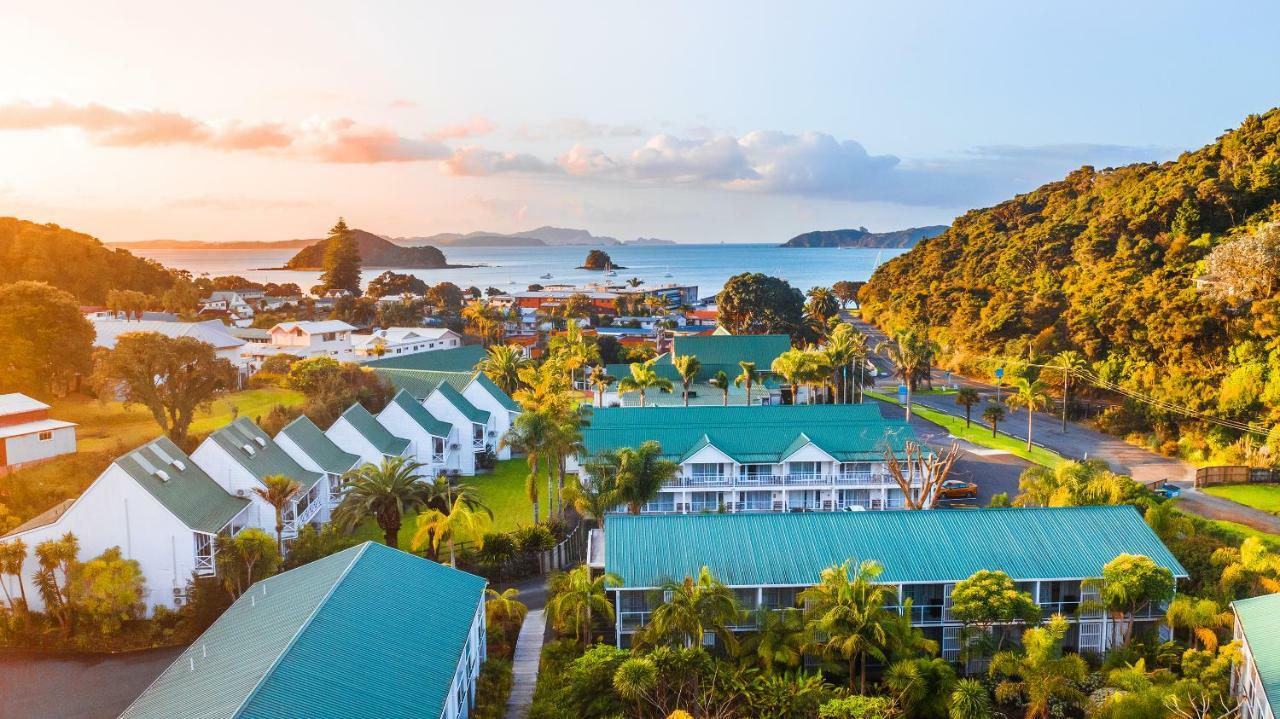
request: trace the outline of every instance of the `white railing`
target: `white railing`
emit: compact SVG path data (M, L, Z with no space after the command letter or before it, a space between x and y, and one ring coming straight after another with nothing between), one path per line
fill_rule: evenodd
M668 487L751 487L786 486L895 486L894 480L887 474L865 473L853 474L797 474L775 475L725 475L679 476L663 484Z
M296 514L295 526L298 527L307 523L318 514L323 503L319 501L313 496L316 490L314 488L306 497L307 502L305 506L300 509L295 510Z

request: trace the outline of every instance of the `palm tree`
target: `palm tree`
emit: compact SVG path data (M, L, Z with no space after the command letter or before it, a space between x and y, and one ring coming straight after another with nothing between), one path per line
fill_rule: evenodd
M1077 352L1072 350L1066 350L1057 354L1051 364L1063 371L1063 396L1062 419L1062 431L1066 433L1069 401L1069 386L1072 375L1083 370L1087 370L1089 366L1087 360Z
M708 380L709 385L722 391L723 406L727 406L728 402L730 381L726 372L722 370L718 370L715 375Z
M931 344L915 330L897 331L892 337L879 343L876 348L876 353L883 353L893 365L894 375L907 387L906 418L909 423L911 416L912 395L918 379L929 376L929 367L932 359Z
M860 379L852 371L854 363L865 354L866 338L850 324L840 324L828 336L823 352L836 377L837 394L840 402L852 402L850 386L860 383Z
M956 670L949 661L941 658L918 658L895 661L884 673L883 684L889 689L905 716L921 719L946 719L952 691L956 683Z
M598 347L587 339L583 333L581 326L575 321L567 321L565 334L553 338L549 345L550 352L560 363L563 369L568 371L571 387L576 377L576 371L594 360L599 361L599 354Z
M746 396L746 405L751 405L752 401L752 388L759 380L760 374L757 370L755 362L741 361L738 363L741 370L740 374L734 378L734 382L735 386L745 386Z
M417 516L417 528L413 536L411 546L414 551L421 551L429 545L434 555L438 555L440 542L445 540L449 549L449 565L456 568L455 540L460 537L469 537L478 549L483 547L483 535L492 520L492 512L486 508L481 511L473 510L463 498L459 496L447 513L434 508L428 509Z
M590 644L592 619L595 615L603 616L612 624L614 617L613 603L608 599L607 587L620 585L623 581L616 574L606 572L593 577L588 566L580 565L566 574L563 584L547 604L546 609L554 624L562 629L573 628L575 639L582 641L584 649Z
M980 397L975 389L966 387L957 391L954 400L956 405L964 407L965 411L966 428L970 427L971 408L980 402Z
M567 473L566 458L570 456L578 456L584 451L582 429L584 423L583 416L574 410L553 415L549 428L546 450L549 472L554 470L556 477L556 490L553 496L549 488L548 500L549 509L554 500L556 514L562 515L564 507L563 492Z
M877 562L867 560L854 567L852 561L847 561L823 570L820 583L801 592L800 599L806 606L807 627L810 633L809 649L829 660L841 660L847 664L850 690L854 689L854 678L858 678L858 693L865 693L867 657L886 662L890 639L890 625L894 614L888 607L896 603L896 590L891 586L874 583L883 570Z
M1026 706L1026 719L1048 719L1053 703L1080 705L1086 697L1078 686L1088 675L1087 663L1077 654L1063 654L1061 645L1070 625L1063 615L1055 615L1046 625L1027 629L1022 636L1022 652L1003 651L994 655L990 668L991 675L1000 680L996 687L996 699L1004 704L1020 699Z
M1232 593L1242 590L1252 597L1260 594L1280 592L1280 556L1274 553L1257 537L1248 537L1239 548L1225 547L1217 549L1212 556L1213 563L1223 567L1220 584L1225 593Z
M532 361L526 357L522 347L515 345L493 345L488 348L486 355L477 365L477 369L482 372L508 395L514 395L520 385L520 370L532 366Z
M1032 449L1032 421L1035 411L1047 407L1049 403L1049 398L1045 384L1040 380L1031 381L1023 377L1018 377L1014 379L1013 390L1007 398L1005 403L1012 409L1025 408L1028 414L1027 421L1027 441L1026 448L1029 453Z
M701 369L701 364L695 355L682 355L673 357L673 364L681 378L683 389L683 402L686 407L689 405L689 399L690 387L696 379Z
M802 381L811 388L808 399L809 404L813 404L817 397L817 391L820 387L824 392L828 388L834 368L824 352L811 348L803 353L801 363L802 370L800 376Z
M808 291L804 309L805 316L817 327L825 331L829 319L834 317L838 314L840 307L840 302L829 287L813 287Z
M609 375L606 369L602 364L592 368L589 378L589 382L596 392L597 398L597 406L603 407L603 396L610 386L616 382L617 378Z
M1192 648L1199 646L1210 652L1216 652L1219 642L1217 630L1231 625L1233 618L1233 611L1225 610L1213 599L1199 599L1186 595L1177 595L1166 609L1166 620L1173 629L1187 629L1190 636Z
M626 504L631 514L639 514L643 506L657 496L664 484L674 478L681 469L676 462L663 458L661 445L656 440L647 440L636 448L622 448L617 451L617 481L615 493L617 501Z
M972 679L961 679L956 683L949 700L949 719L991 719L992 715L990 696L986 687L979 681Z
M778 668L784 671L799 667L803 659L803 652L806 636L802 613L797 609L762 609L755 613L755 631L747 635L742 641L740 657L745 661L753 661L766 676L772 676Z
M646 400L647 390L656 389L669 394L673 389L673 383L668 379L659 375L655 369L656 358L643 362L631 363L630 368L631 376L623 378L619 383L619 391L623 394L634 391L639 391L640 407L646 406Z
M522 623L528 611L528 607L517 599L520 591L513 587L500 592L491 588L486 588L485 592L487 597L485 605L486 619L490 626L514 627Z
M771 363L770 371L781 377L791 386L792 404L798 403L798 391L800 382L806 377L806 366L805 351L793 348L778 355Z
M619 503L616 492L618 467L620 462L617 452L609 451L590 459L583 464L582 471L571 477L565 489L565 498L581 516L593 520L602 531L604 515Z
M302 487L298 482L285 475L276 474L264 477L262 481L264 486L252 488L252 492L268 504L273 507L275 514L275 528L277 536L277 547L280 554L284 554L282 534L284 527L284 509L292 502L294 497Z
M340 505L334 511L333 520L340 528L349 531L366 518L372 517L383 531L386 545L398 549L398 535L404 516L417 510L426 504L429 488L419 477L418 473L422 465L405 457L383 458L379 465L366 464L344 474Z
M539 519L538 483L539 465L543 452L547 450L552 429L552 418L546 410L527 410L516 417L509 429L499 441L499 448L509 447L518 452L525 454L528 467L528 474L526 480L526 493L532 504L533 523L537 524Z
M7 542L0 543L0 577L12 575L18 578L18 588L20 593L21 611L25 621L29 621L29 615L27 598L25 592L25 586L22 580L23 568L27 555L27 548L24 542L19 538L15 538ZM0 586L4 586L7 603L12 611L16 609L15 602L8 592L7 582L0 582Z
M982 417L991 427L993 437L997 437L997 431L998 423L1004 420L1006 415L1004 409L1001 405L992 403L983 410Z
M485 511L486 508L478 492L473 486L466 484L455 484L447 477L442 475L429 482L424 481L427 488L427 495L426 506L444 512L448 512L456 500L461 499L472 511Z
M733 591L711 573L708 567L702 566L696 579L687 577L680 581L671 580L664 583L659 590L664 600L651 613L649 622L641 629L643 641L649 644L666 644L688 647L701 646L706 633L711 632L718 636L732 652L737 644L729 628L740 622L742 614Z

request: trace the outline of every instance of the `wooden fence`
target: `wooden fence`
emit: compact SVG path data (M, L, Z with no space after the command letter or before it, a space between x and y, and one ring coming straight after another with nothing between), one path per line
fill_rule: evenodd
M580 520L568 536L553 548L542 553L539 558L539 567L542 573L563 570L584 562L586 558L586 548L589 529Z
M1212 466L1197 469L1196 473L1195 486L1200 487L1225 484L1265 483L1275 483L1280 481L1277 471L1272 469L1243 466Z

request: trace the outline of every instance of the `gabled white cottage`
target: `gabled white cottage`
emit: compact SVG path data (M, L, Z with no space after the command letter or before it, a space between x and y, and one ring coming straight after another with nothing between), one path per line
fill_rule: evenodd
M349 408L326 430L325 435L345 452L359 456L364 463L380 465L384 458L414 457L414 449L410 440L394 435L360 404L356 403Z
M449 450L448 441L453 426L436 418L407 392L401 389L376 418L378 422L394 435L410 439L414 460L423 465L426 473L434 476L445 470L449 454L459 450Z
M0 475L19 468L23 465L39 462L60 455L74 453L76 449L76 423L49 418L49 405L22 394L0 394Z
M422 403L431 414L452 426L448 446L451 451L447 468L465 476L475 475L476 470L476 456L488 449L496 449L499 437L491 425L492 419L490 413L475 406L460 392L448 382L441 382Z
M318 517L321 521L328 522L331 512L340 500L342 475L362 465L361 457L344 451L335 444L304 414L282 429L275 438L276 443L304 469L325 474L326 499Z
M495 440L487 442L495 448L499 460L511 459L511 449L507 447L497 448L497 441L507 433L515 419L522 411L522 407L482 372L477 372L470 382L462 389L462 395L475 407L489 413L489 420L487 424L487 430Z
M138 561L146 580L146 606L176 607L181 601L192 574L214 575L213 536L225 530L233 533L245 525L249 500L228 493L172 442L162 436L115 460L77 499L69 500L16 528L0 541L23 540L29 555L22 576L28 600L36 611L44 608L31 576L36 568L35 549L39 543L71 533L80 541L80 560L87 560L112 547L119 547L124 557ZM8 575L0 577L14 597L19 595L16 577Z

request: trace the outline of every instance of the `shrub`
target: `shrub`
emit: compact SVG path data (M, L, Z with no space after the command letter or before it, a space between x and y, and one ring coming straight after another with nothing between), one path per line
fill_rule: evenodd
M512 667L510 660L490 656L482 666L476 689L476 703L473 715L474 719L502 719L505 713L506 705L513 684Z

